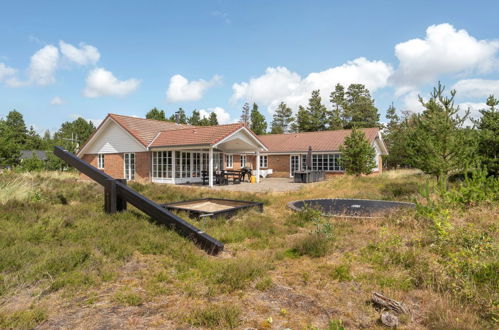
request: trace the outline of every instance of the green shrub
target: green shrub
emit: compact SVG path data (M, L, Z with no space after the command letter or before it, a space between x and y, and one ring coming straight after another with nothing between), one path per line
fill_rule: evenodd
M331 241L326 235L317 233L311 233L306 236L296 241L293 246L293 251L297 254L301 256L306 255L312 257L322 257L327 255L331 248Z
M260 260L256 258L239 258L235 259L225 260L215 265L212 275L216 283L221 285L229 292L236 290L243 289L251 281L264 274L269 267L268 262Z
M47 315L45 311L37 307L33 307L25 310L17 311L11 314L6 314L0 313L0 328L7 329L31 329L35 327L47 319Z
M343 264L341 265L335 266L331 272L331 277L341 282L348 281L352 280L352 276L350 272L350 265Z
M219 328L234 328L238 326L240 322L240 312L239 308L233 305L227 305L210 305L196 309L189 314L186 318L187 323L192 324L190 325L200 327Z
M114 295L114 301L118 302L118 303L130 306L137 306L142 305L144 301L143 297L136 293L131 292L127 291L122 291Z

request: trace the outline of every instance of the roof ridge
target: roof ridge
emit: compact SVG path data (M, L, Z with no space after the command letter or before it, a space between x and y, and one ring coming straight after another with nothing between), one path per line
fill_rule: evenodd
M182 128L174 130L159 131L162 133L165 132L181 131L186 130L198 129L213 128L224 127L233 125L244 126L243 124L233 123L229 124L218 125L200 126L194 126Z
M354 129L352 128L353 129L349 129L329 130L319 131L301 132L281 133L272 134L268 134L258 135L259 136L278 136L280 135L285 136L289 136L299 134L318 133L333 132L346 131L350 131ZM361 130L371 129L375 129L379 130L379 128L375 127L371 127L367 128L357 128Z
M109 116L116 116L129 118L133 119L137 119L149 121L153 121L162 123L178 124L175 122L176 121L164 120L151 119L145 118L132 116L119 114L112 113L108 113ZM179 124L177 125L186 125L191 126L190 124ZM195 127L197 126L192 126Z

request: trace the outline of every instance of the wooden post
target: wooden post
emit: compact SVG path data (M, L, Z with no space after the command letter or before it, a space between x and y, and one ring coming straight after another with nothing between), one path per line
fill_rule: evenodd
M126 199L125 199L121 196L118 194L117 193L116 200L116 206L117 212L119 212L126 211L127 207L127 204ZM127 180L125 179L117 179L115 180L125 185L127 185Z
M104 190L104 194L105 198L104 209L106 213L111 214L116 213L117 211L117 196L116 183L115 179L108 179L105 181Z

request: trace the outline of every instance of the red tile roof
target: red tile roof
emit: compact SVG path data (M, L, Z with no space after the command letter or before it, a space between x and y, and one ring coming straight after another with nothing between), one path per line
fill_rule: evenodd
M278 153L301 152L307 152L310 145L313 151L338 151L340 146L343 144L344 138L350 135L351 130L335 130L333 131L307 132L299 133L273 134L259 136L260 140L266 145L270 153L274 152ZM379 131L379 128L363 128L362 130L365 134L367 139L372 143L377 136Z
M150 143L160 132L165 131L173 130L184 129L191 126L190 125L178 124L174 122L154 120L114 114L107 115L114 120L145 146L148 146Z
M176 130L165 131L160 133L151 144L150 147L192 145L211 145L215 144L244 126L240 123L236 123L234 124L221 125L215 126L193 127Z

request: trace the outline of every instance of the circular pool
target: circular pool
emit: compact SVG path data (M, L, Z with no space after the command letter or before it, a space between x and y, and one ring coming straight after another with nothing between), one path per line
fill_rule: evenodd
M311 199L307 200L299 200L288 203L288 206L295 211L299 211L306 207L308 207L320 210L323 215L332 217L336 216L341 217L380 217L389 212L404 208L415 208L415 204L406 202L383 201L379 200L349 199Z

